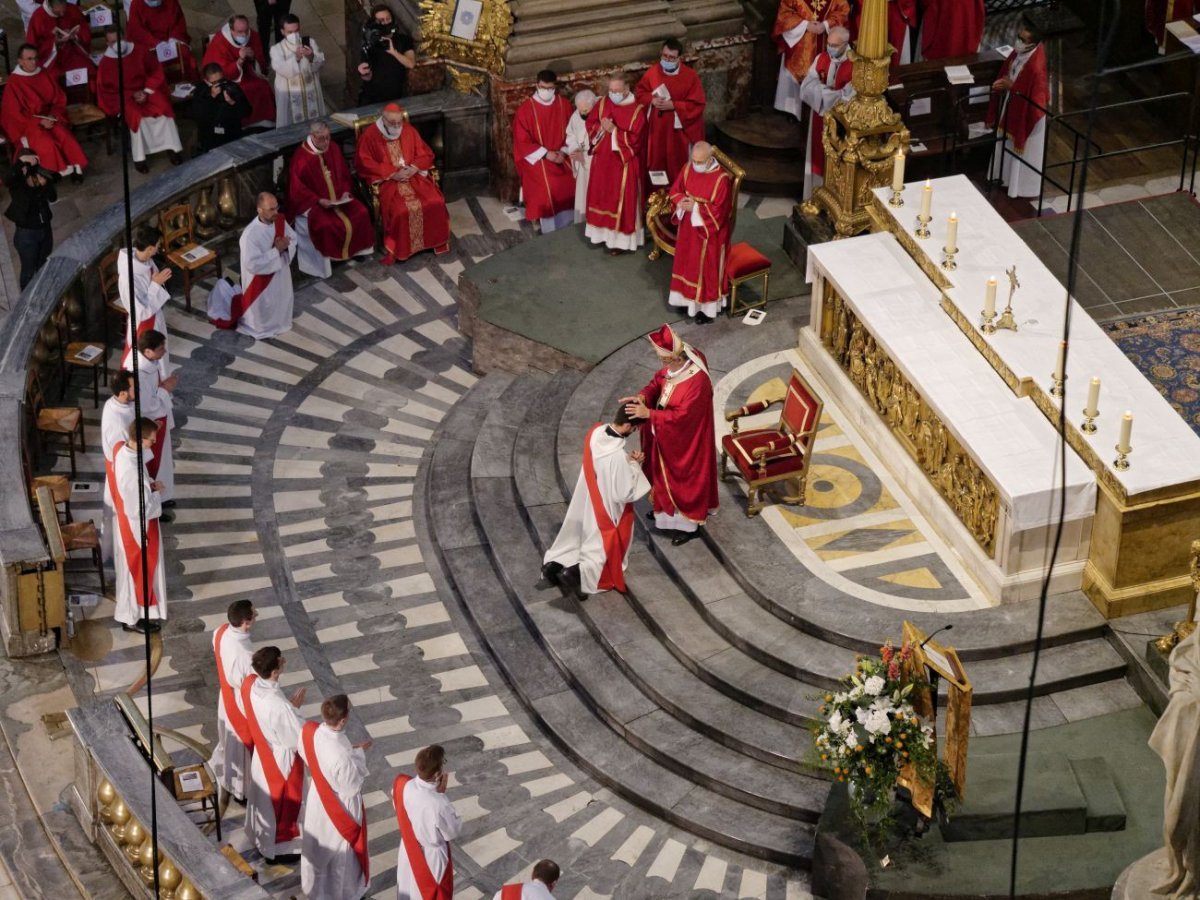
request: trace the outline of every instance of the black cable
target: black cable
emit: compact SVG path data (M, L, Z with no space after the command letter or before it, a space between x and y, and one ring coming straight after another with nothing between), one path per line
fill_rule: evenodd
M1067 446L1066 435L1067 383L1064 377L1063 390L1056 423L1058 464L1060 481L1058 492L1058 513L1051 553L1041 587L1033 656L1024 713L1018 764L1015 804L1014 808L1009 897L1016 898L1022 799L1026 772L1033 701L1044 633L1045 619L1052 577L1059 553L1065 525ZM1069 336L1074 297L1079 271L1079 255L1085 210L1084 205L1099 95L1100 80L1116 36L1120 0L1101 0L1095 70L1091 78L1090 95L1079 189L1079 203L1075 211L1068 257L1067 281L1062 330L1064 373L1069 359Z

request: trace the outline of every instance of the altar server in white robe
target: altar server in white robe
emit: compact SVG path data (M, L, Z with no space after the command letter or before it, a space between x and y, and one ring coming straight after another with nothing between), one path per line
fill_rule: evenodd
M357 900L365 894L370 878L366 814L362 791L367 769L365 752L371 745L370 739L353 745L345 734L350 707L349 699L344 693L325 699L321 706L322 723L306 722L300 751L311 775L306 794L302 827L301 870L301 887L308 900Z
M586 121L596 103L596 96L592 90L584 89L576 93L574 97L575 111L568 121L566 132L566 149L571 159L576 181L574 212L574 222L578 224L585 221L587 205L587 187L592 155L588 154L589 140Z
M325 115L325 103L318 74L325 63L325 56L313 38L301 35L299 17L290 13L281 18L283 39L269 48L271 67L274 73L274 85L276 104L276 126L280 127L310 120Z
M555 581L565 568L579 565L581 593L588 595L613 589L625 592L624 572L631 543L633 519L632 503L649 492L650 486L642 471L642 451L625 452L625 438L634 430L625 408L621 405L611 425L594 425L585 442L583 465L559 533L544 557L542 571L547 580Z
M245 828L260 853L271 864L288 864L298 862L300 846L299 817L304 785L304 765L298 754L304 721L295 710L303 703L305 688L300 688L288 699L277 682L286 662L278 646L266 646L254 652L251 662L252 671L243 682L241 690L244 708L254 744L254 750L246 792Z
M174 481L171 433L174 427L173 406L173 394L178 382L178 375L169 371L164 364L166 353L166 336L151 328L138 338L135 360L136 390L139 397L142 414L155 420L159 429L153 449L154 457L146 463L152 477L162 484L161 497L164 507L174 507ZM173 516L166 514L162 520L169 523Z
M516 884L507 884L494 894L493 900L554 900L553 891L560 876L560 868L553 860L543 859L537 862L532 869L530 881Z
M393 783L393 800L396 810L401 837L396 875L397 885L397 900L423 900L437 890L439 897L453 897L454 871L448 845L461 835L463 821L446 795L449 773L444 771L445 751L440 745L431 745L419 751L415 760L417 778L399 774Z
M131 373L125 370L119 370L110 377L109 385L112 392L101 411L101 448L105 463L105 479L101 534L101 549L102 561L106 562L112 559L114 526L112 491L114 487L113 456L116 447L127 439L128 430L135 417L135 382Z
M162 510L159 490L162 485L152 479L145 464L152 452L157 426L151 418L136 419L129 427L125 441L115 447L113 465L115 489L113 494L114 514L118 532L114 541L114 558L116 609L114 617L126 631L157 631L166 616L165 561L159 525ZM136 447L140 427L143 463L139 466ZM143 543L141 529L141 506L145 515L145 539ZM143 567L148 577L143 579Z
M132 251L125 249L118 255L117 266L119 305L128 312L133 308L130 298L129 270L132 262L133 274L133 297L136 304L137 336L133 334L134 316L127 317L126 343L121 362L121 368L132 368L131 358L139 336L151 329L167 335L167 324L163 309L171 296L165 286L172 274L171 268L159 269L153 258L161 249L161 237L159 231L143 225L134 232ZM169 366L169 356L164 354L164 365Z
M852 82L853 62L849 57L849 30L840 26L829 28L825 48L815 58L799 88L799 99L812 110L808 124L803 199L809 198L814 190L822 184L825 164L823 137L823 118L838 102L852 98L856 92Z
M291 329L294 298L290 267L297 251L297 234L280 214L278 201L274 194L265 192L258 195L256 216L245 228L239 242L241 266L242 297L240 303L235 302L235 308L241 308L237 330L258 340L272 338Z
M227 622L220 625L213 633L213 647L219 685L217 727L217 744L210 761L219 786L239 802L244 802L246 781L251 763L253 740L244 715L240 693L242 683L252 670L251 663L253 651L250 634L257 613L250 599L240 599L230 604L227 610Z

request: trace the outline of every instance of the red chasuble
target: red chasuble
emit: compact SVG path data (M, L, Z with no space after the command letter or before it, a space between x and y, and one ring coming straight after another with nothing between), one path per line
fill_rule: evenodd
M986 122L989 127L995 125L999 116L999 133L1011 139L1014 147L1018 152L1023 152L1029 135L1044 116L1049 99L1047 62L1043 45L1039 44L1022 67L1009 92L992 94ZM1007 78L1018 53L1014 50L1003 64L999 77ZM1006 108L1003 101L1007 95L1008 99Z
M385 247L389 254L400 260L404 260L421 251L432 248L438 253L448 252L450 236L449 217L443 194L431 178L418 172L407 182L390 181L390 176L410 164L421 170L430 170L434 164L433 153L414 127L405 123L397 140L388 140L376 125L365 129L359 138L355 159L355 169L367 182L380 184L380 208L383 221Z
M645 108L635 101L616 106L607 95L598 101L587 121L592 158L588 183L586 223L595 227L615 230L623 234L635 234L642 214L639 201L642 177L640 160L647 127ZM611 134L605 132L601 124L604 118L611 118L617 129ZM616 149L612 148L615 136Z
M317 202L322 199L334 201L346 194L352 194L352 179L340 147L332 142L325 153L317 152L307 139L296 151L289 164L287 204L289 223L294 225L296 217L308 213L310 239L318 252L329 259L345 260L372 247L375 236L370 216L364 204L353 196L348 203L324 208Z
M922 14L921 45L922 56L926 59L938 59L976 54L982 41L985 14L984 0L921 0Z
M501 900L522 900L524 884L507 884L502 887L501 892Z
M275 843L281 844L299 837L299 814L303 797L304 761L297 753L292 767L286 778L281 771L270 746L257 720L250 695L252 686L259 676L251 672L242 682L241 692L246 721L253 740L255 756L259 759L268 783L276 822Z
M678 292L684 299L697 303L714 302L727 292L725 262L730 241L729 220L732 183L729 175L718 165L704 173L697 173L689 161L671 186L670 196L673 207L689 197L695 200L701 222L699 226L693 225L691 212L685 212L679 222L670 288L672 294Z
M277 117L273 87L262 74L268 70L259 35L251 30L249 44L253 51L253 60L247 60L240 66L239 49L229 37L229 27L227 23L222 29L213 35L202 61L201 69L212 63L220 64L226 78L237 83L251 105L251 112L241 121L244 126L268 120L274 122Z
M825 47L825 35L829 27L840 26L847 27L850 19L849 0L781 0L772 33L778 48L784 54L786 67L799 83L803 80L815 57ZM826 32L819 34L806 32L794 46L789 47L781 35L803 22L818 22L825 22Z
M918 11L917 0L888 0L888 39L894 50L891 61L893 67L899 65L907 29L911 28L915 34L918 23ZM856 41L861 22L862 9L861 5L854 15L851 41Z
M571 105L563 96L556 96L551 104L544 104L531 97L523 102L518 108L513 121L513 142L515 163L520 176L527 221L537 221L574 208L575 179L570 159L565 157L563 163L552 163L544 155L531 165L525 158L543 148L549 151L561 151L566 143L566 126L573 112Z
M447 865L440 882L435 882L423 849L416 836L403 802L404 787L411 780L410 776L401 774L396 777L393 786L393 798L402 844L421 895L422 900L450 900L453 896L454 868L450 848L447 844Z
M661 170L670 175L689 162L690 145L704 139L704 114L706 99L700 80L694 69L682 63L674 75L665 74L660 64L652 65L637 84L636 99L648 112L648 122L645 157L645 170ZM659 110L652 107L653 92L663 84L674 105L674 110ZM675 128L677 115L682 128Z
M228 721L238 737L247 748L253 748L253 738L246 719L236 701L234 690L227 678L223 664L220 647L223 636L231 626L225 622L217 631L213 645L221 696Z
M633 503L626 503L619 522L614 523L608 514L596 475L591 445L592 437L597 429L605 428L604 424L597 424L591 428L585 439L582 470L596 521L600 531L605 552L605 562L598 581L598 590L603 591L615 589L623 593L627 590L623 573L625 558L630 544L633 522Z
M124 80L127 124L131 131L138 131L142 117L152 118L162 116L174 118L167 82L154 53L134 44L128 48L128 53L119 62L124 71ZM117 117L120 112L120 100L118 60L106 52L101 59L97 76L97 104L108 116ZM136 103L133 95L140 91L146 91L145 103Z
M72 166L86 167L88 163L86 156L67 125L66 102L65 93L54 78L43 69L32 75L21 74L19 66L8 79L0 106L0 124L13 147L25 146L37 154L42 166L53 171L62 173ZM51 128L43 128L39 116L52 117L59 121Z
M814 109L810 110L812 117L810 163L812 174L824 177L825 153L823 139L823 116ZM840 91L851 82L853 73L853 61L848 55L843 57L834 76L833 88ZM817 74L823 84L827 83L832 60L828 53L822 50L816 59Z
M87 17L78 6L68 3L62 15L56 18L50 15L44 3L31 15L25 41L36 47L40 64L61 79L67 71L82 68L87 68L89 85L95 76L96 68L90 57L91 31ZM56 44L55 28L67 33L74 28L78 28L74 37L60 44Z
M314 722L305 722L302 731L302 740L314 789L327 815L339 833L353 849L358 860L365 884L369 884L369 859L367 826L365 803L361 807L359 820L355 821L347 812L321 770L315 748L314 738L319 726Z
M146 617L144 611L150 607L157 607L158 601L154 588L156 571L160 560L160 531L158 518L147 519L144 551L146 555L146 573L149 580L147 601L146 584L143 578L142 554L143 548L139 535L135 533L130 523L130 515L135 519L140 515L137 510L127 510L115 477L115 461L117 454L123 451L131 453L137 452L126 441L114 446L112 462L106 459L105 464L119 535L131 576L138 608L143 610L142 617Z
M693 374L682 380L668 381L666 368L659 370L640 394L651 411L649 421L641 426L642 447L645 454L644 472L650 482L653 508L656 513L679 514L696 523L703 523L711 511L718 507L716 451L712 385L703 355L692 348L691 353L705 364L704 369L692 362Z
M178 46L178 64L173 61L164 65L164 73L170 83L183 81L190 82L198 80L198 69L190 48L191 41L183 11L177 0L163 0L158 7L151 7L143 0L132 0L129 12L125 38L152 51L159 43L171 39L181 42L183 46Z

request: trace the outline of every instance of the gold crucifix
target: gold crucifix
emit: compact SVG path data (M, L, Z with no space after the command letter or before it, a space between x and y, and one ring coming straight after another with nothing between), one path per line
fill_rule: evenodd
M1018 330L1012 308L1012 300L1016 290L1020 285L1014 264L1006 273L1010 286L1007 305L994 326L998 329Z

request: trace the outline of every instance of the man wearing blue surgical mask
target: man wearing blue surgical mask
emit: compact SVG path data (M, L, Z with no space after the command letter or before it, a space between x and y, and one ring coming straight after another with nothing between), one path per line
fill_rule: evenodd
M651 172L662 172L663 176L655 180L668 185L688 162L691 146L705 138L704 117L706 97L696 71L682 62L683 45L675 38L668 38L662 45L659 61L648 69L636 86L636 100L648 110L646 150L643 168L646 174L644 187L647 197L651 189Z
M849 31L845 27L835 26L828 29L825 49L817 55L800 85L799 99L811 108L809 120L803 199L808 199L814 190L823 183L824 166L823 117L835 105L854 96L855 90L852 83L853 63L849 56Z

